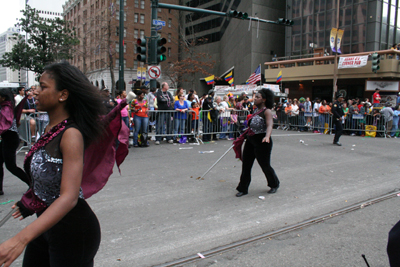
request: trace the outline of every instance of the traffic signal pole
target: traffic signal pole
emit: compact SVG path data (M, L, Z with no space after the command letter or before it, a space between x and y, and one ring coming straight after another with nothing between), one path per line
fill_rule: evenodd
M231 10L228 12L222 12L204 9L170 4L159 3L158 0L151 0L152 4L151 3L152 13L151 36L149 44L149 61L148 61L150 65L156 65L158 62L157 58L157 54L158 44L156 27L153 23L153 20L157 20L157 9L160 8L171 9L192 12L199 13L203 13L231 18L246 20L251 20L266 23L287 26L293 26L293 21L281 18L277 21L267 20L253 17L249 17L247 13L239 12L235 10ZM156 87L156 80L150 80L150 87Z
M124 78L124 46L123 42L124 34L124 0L119 0L120 4L119 27L119 72L118 89L121 93L124 89L125 91L124 86L125 85ZM114 98L116 95L114 91L113 90L112 94Z

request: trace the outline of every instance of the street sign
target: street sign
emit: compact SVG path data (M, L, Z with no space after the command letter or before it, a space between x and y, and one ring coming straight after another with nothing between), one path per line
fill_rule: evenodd
M166 22L161 20L157 20L153 19L153 25L158 26L156 25L166 26Z
M161 25L157 25L155 28L156 32L157 31L161 30L163 26Z
M157 66L149 66L147 72L147 73L149 77L149 79L159 79L161 76L161 66L159 65Z

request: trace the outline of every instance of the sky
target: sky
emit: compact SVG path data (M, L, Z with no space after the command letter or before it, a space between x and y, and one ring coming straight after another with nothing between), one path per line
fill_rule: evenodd
M25 4L25 0L0 0L0 34L4 32L9 28L14 26L18 21L17 18L21 18L22 14L20 10L24 9ZM62 12L62 7L66 2L66 0L29 0L28 3L31 7L42 10L56 12Z

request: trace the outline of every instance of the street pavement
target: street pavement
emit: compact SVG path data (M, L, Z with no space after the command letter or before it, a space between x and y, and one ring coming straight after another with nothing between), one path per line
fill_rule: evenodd
M231 150L203 180L197 180L231 145L230 141L223 140L202 145L173 145L165 143L157 146L152 143L149 148L132 148L121 168L121 176L116 168L106 187L87 201L98 216L102 229L102 242L95 260L95 266L153 266L179 259L298 223L399 189L398 173L400 165L397 159L400 145L400 139L369 138L341 136L342 147L332 146L333 136L328 135L279 131L273 130L272 164L281 182L281 186L276 194L267 194L269 188L259 166L255 162L249 194L240 198L235 197L235 188L240 177L241 162L234 158L234 154ZM397 197L290 233L252 244L193 263L189 266L363 266L362 254L366 254L371 266L388 266L386 251L387 233L399 218ZM6 171L4 186L5 195L0 197L0 203L12 200L18 200L26 188L19 180ZM0 243L12 236L34 219L33 217L20 222L10 220L0 230ZM11 204L0 205L0 217L4 216ZM18 157L18 164L22 167L23 157L22 152ZM13 266L21 266L21 256ZM199 151L213 151L213 153L199 153ZM265 195L264 201L258 198Z

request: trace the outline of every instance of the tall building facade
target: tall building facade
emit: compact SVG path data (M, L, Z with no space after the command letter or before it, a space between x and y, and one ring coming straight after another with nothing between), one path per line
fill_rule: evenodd
M14 34L20 34L20 28L11 27L5 32L0 35L0 59L7 52L11 52L12 48L17 42L17 38ZM26 82L26 78L27 72L24 70L18 70L14 71L8 67L4 67L0 65L0 82L7 81L11 83L19 83L25 87Z
M286 49L285 56L296 56L313 53L313 47L324 48L330 53L330 43L329 41L331 28L337 28L337 7L339 3L339 29L345 30L341 45L343 54L390 49L396 43L400 43L400 1L394 0L287 0L287 17L292 19L294 23L293 27L287 29L286 34Z
M140 0L124 0L124 18L120 18L120 0L68 0L63 7L64 18L75 30L80 43L76 48L76 51L71 63L76 66L87 75L89 79L92 83L100 88L113 88L113 79L114 81L114 87L118 81L119 71L119 49L119 20L124 19L124 80L126 89L130 89L133 82L137 80L137 71L138 67L146 67L143 63L137 61L136 46L137 39L150 36L151 20L151 8L150 1ZM178 56L178 12L158 9L158 19L166 22L166 26L161 29L157 34L167 39L166 52L167 60L161 64L163 71L169 63L176 61ZM177 0L169 0L168 2L172 4L177 4Z
M182 37L188 40L201 40L200 44L194 48L196 51L209 54L215 62L214 68L208 71L217 76L222 76L233 70L235 84L243 84L261 63L262 67L264 62L269 61L276 55L283 56L285 52L285 30L284 26L264 23L259 23L255 21L237 19L201 13L189 12L182 12L182 27L184 30ZM257 17L263 19L275 21L282 17L285 17L286 11L286 1L278 1L266 0L262 1L250 0L201 0L181 0L182 5L224 12L235 10L248 13L249 17ZM195 77L202 82L196 84L201 92L207 91L208 87L204 81L201 81L203 77L200 74Z

